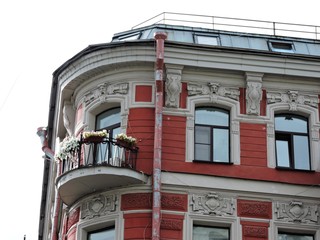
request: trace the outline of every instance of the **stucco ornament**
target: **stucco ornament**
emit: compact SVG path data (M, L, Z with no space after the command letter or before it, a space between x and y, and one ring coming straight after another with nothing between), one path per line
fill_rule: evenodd
M165 93L165 106L169 108L178 108L180 104L180 95L182 88L181 80L182 76L182 66L177 65L173 65L167 64L166 67L166 72Z
M97 87L92 89L85 94L85 96L84 101L86 105L88 105L98 99L102 102L105 102L108 97L109 96L118 94L123 95L127 94L129 89L129 84L127 83L125 83L111 84L104 83L97 86Z
M260 103L262 99L262 84L258 82L249 82L247 83L246 94L246 113L250 115L260 115Z
M233 215L234 213L235 207L235 203L233 198L225 198L214 192L212 192L205 195L192 195L191 202L192 207L192 211L195 213L199 213L207 215L215 215L222 216Z
M238 101L239 99L240 92L238 88L226 87L222 86L218 83L212 82L210 82L206 84L190 83L189 83L187 87L188 93L189 96L202 95L207 95L211 98L212 102L216 102L219 98L220 97L226 97Z
M276 202L275 205L275 211L276 219L281 221L292 222L298 222L312 224L319 224L320 221L319 216L319 208L320 207L315 204L306 204L302 202L298 201L291 201L290 203L286 203Z
M63 112L63 121L65 129L67 130L68 136L73 136L74 132L75 113L75 111L72 104L70 102L66 102L64 103Z
M106 215L111 212L115 212L116 210L117 203L117 199L115 195L98 195L91 198L82 204L81 209L81 219L89 219Z
M287 103L289 107L289 111L297 111L297 107L300 105L306 105L314 108L318 108L319 99L318 99L317 95L307 94L305 92L305 94L295 90L289 90L284 92L276 91L268 91L267 94L267 102L268 104L281 103Z

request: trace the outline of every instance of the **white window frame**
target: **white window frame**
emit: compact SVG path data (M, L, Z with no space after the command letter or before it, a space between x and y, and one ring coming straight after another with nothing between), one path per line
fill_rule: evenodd
M294 224L278 222L275 222L274 225L274 239L277 240L278 240L278 233L281 232L285 232L295 234L309 234L314 235L314 240L319 240L320 238L320 232L319 225L315 225L299 224Z
M313 171L320 171L320 154L319 150L320 146L319 135L319 126L318 109L305 105L301 106L297 106L297 111L289 111L289 107L287 103L275 103L267 106L267 115L269 115L271 120L267 125L267 148L268 168L276 168L277 164L276 163L275 138L275 115L283 113L293 114L296 115L300 115L308 118L308 125L310 153L311 163L310 170Z
M230 240L239 240L238 238L241 234L238 228L238 226L240 226L239 220L235 218L227 217L218 217L214 216L200 215L190 214L187 220L185 230L186 228L185 235L186 235L184 239L188 240L192 240L193 232L193 227L194 225L198 225L212 227L218 227L229 228L229 234Z
M205 106L221 108L229 111L229 118L230 124L229 128L230 132L230 159L229 163L232 163L236 165L240 165L240 143L239 120L235 117L239 115L240 109L239 102L235 100L225 97L220 96L213 102L211 97L207 95L203 95L197 96L188 97L187 107L188 109L187 119L186 142L186 162L193 162L194 158L194 148L195 118L195 108L198 107Z
M123 234L122 227L123 225L119 216L119 214L110 214L110 215L102 217L98 217L93 219L87 220L83 220L78 224L77 233L77 240L87 240L88 234L90 232L95 231L109 227L114 226L115 228L115 239L123 239Z

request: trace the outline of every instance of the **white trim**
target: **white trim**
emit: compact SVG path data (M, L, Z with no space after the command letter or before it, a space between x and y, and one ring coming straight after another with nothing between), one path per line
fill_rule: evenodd
M320 230L319 225L314 225L298 224L290 223L278 222L274 222L273 234L269 236L271 237L270 240L277 240L278 238L278 234L279 230L282 231L288 231L288 233L309 234L314 234L314 240L320 240Z
M298 104L297 111L289 111L289 107L288 103L275 103L267 105L267 114L270 118L270 121L267 126L268 130L267 139L267 150L268 168L276 168L275 145L274 115L278 113L289 113L308 117L309 133L310 152L311 162L311 170L320 171L320 153L319 151L320 147L320 143L319 138L313 138L312 133L315 129L319 129L320 125L319 124L318 109L305 105Z
M187 98L187 110L188 110L186 122L186 161L191 163L194 159L194 114L196 106L211 106L223 108L230 111L229 114L230 120L230 163L238 165L240 164L240 142L239 121L237 118L240 112L240 106L238 101L222 96L218 96L213 103L211 96L207 95L198 95L196 96L191 96Z

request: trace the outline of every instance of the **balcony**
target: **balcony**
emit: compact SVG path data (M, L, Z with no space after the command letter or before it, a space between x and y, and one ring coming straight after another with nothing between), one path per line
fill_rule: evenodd
M138 148L133 146L129 146L108 137L93 137L86 139L80 139L80 145L79 150L73 157L61 162L61 175L57 178L56 183L62 201L68 206L72 204L82 197L93 193L118 187L121 187L136 184L146 183L148 178L147 176L140 172L136 171L136 160L138 152Z

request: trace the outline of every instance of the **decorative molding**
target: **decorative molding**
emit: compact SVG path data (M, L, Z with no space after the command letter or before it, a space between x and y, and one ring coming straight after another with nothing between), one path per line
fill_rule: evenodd
M63 121L65 129L66 129L69 136L73 136L74 135L75 119L75 110L72 103L70 102L64 102L63 111Z
M238 101L240 93L239 88L224 87L219 84L220 83L209 82L207 85L195 83L189 83L187 87L188 92L188 96L203 95L209 95L211 99L212 103L217 101L219 97L226 97Z
M268 123L267 126L267 136L271 138L274 138L274 124L272 124Z
M268 228L263 226L243 226L243 236L246 237L252 237L259 238L268 239Z
M290 203L276 202L275 205L275 216L276 220L288 222L296 222L312 224L318 224L320 223L319 214L319 205L313 204L306 204L302 202L298 201L291 201Z
M166 65L166 72L165 93L166 94L165 101L165 106L169 108L179 108L180 104L180 94L182 90L181 78L182 72L182 67L173 66L169 65Z
M192 195L191 201L190 205L192 205L192 209L191 210L195 213L200 213L206 215L228 216L230 216L234 214L235 208L235 200L232 198L225 198L214 192L203 195Z
M121 202L121 210L128 210L147 209L151 209L152 207L152 194L150 193L129 193L131 194L126 194L122 195Z
M243 217L270 219L272 218L272 206L271 202L256 201L248 200L243 200L239 199L238 202L237 207L238 205L238 216Z
M86 105L88 105L97 99L98 99L102 102L105 102L109 95L113 95L117 94L124 95L128 93L129 88L129 84L128 83L124 83L110 84L104 83L97 86L97 87L87 92L85 95L84 101Z
M178 194L162 193L161 196L161 207L166 210L183 211L187 211L187 195Z
M239 132L239 121L232 121L231 124L231 133L233 134L237 134L238 136Z
M289 106L289 111L297 111L298 104L299 105L306 105L317 109L318 107L319 100L317 95L311 95L298 93L300 92L298 91L289 90L285 92L269 91L267 93L267 102L268 104L281 103L287 103Z
M117 207L118 203L117 199L115 195L97 195L82 204L81 209L81 219L92 219L92 218L104 216L111 212L115 212Z
M263 74L260 73L246 72L245 77L246 75L246 80L247 84L246 89L246 114L251 115L260 115L260 103L262 99L262 80Z
M183 226L183 222L182 220L174 219L162 219L161 222L161 226L160 224L161 229L172 230L182 230Z

